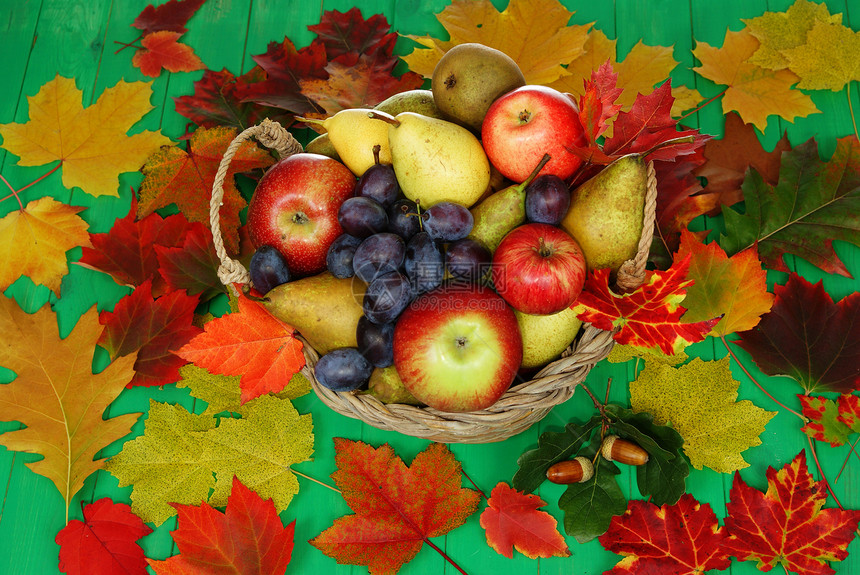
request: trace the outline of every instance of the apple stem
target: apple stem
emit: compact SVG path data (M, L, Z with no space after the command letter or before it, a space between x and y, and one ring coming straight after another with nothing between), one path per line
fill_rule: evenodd
M520 184L522 190L526 187L536 178L538 174L541 170L551 159L551 154L545 153L537 165L526 179Z
M388 115L381 114L375 111L368 111L368 117L372 119L382 120L398 128L401 122L395 118Z

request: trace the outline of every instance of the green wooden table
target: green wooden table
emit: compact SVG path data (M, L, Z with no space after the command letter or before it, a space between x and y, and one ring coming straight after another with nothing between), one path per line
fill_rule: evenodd
M106 0L0 0L0 54L4 71L0 85L0 123L25 122L29 116L27 99L58 74L75 78L87 105L120 80L133 81L145 79L131 64L130 52L115 53L115 41L130 42L138 33L129 26L147 2ZM788 8L790 0L669 0L563 1L575 14L572 23L591 23L617 41L620 59L640 40L652 45L672 45L679 64L672 76L675 82L697 88L706 97L721 89L690 71L696 65L691 50L696 40L720 46L727 28L739 30L743 19ZM191 45L209 69L241 73L253 67L252 55L263 53L268 43L288 37L301 47L314 38L307 26L318 22L323 10L348 10L353 4L342 0L208 0L191 21L183 40ZM44 575L58 572L58 549L53 539L65 523L63 499L50 481L24 466L38 457L0 448L0 574ZM581 545L569 537L572 558L529 560L518 554L509 560L490 550L476 514L462 527L435 541L469 573L601 573L619 560L594 541ZM519 453L534 446L542 430L560 430L567 421L589 418L594 409L588 397L578 391L571 401L554 409L539 425L500 444L451 446L473 480L487 493L497 482L511 480ZM110 309L129 290L117 286L108 276L72 265L59 297L23 278L4 292L30 313L50 301L64 337L87 308ZM288 573L367 573L364 567L339 566L306 542L350 511L338 493L301 479L301 491L281 517L285 523L296 519L296 546ZM301 472L326 481L334 468L333 437L344 437L374 444L390 443L407 462L429 442L380 430L331 412L313 394L295 401L299 412L314 415L315 459L297 466ZM739 473L749 483L764 490L766 468L783 466L809 445L795 417L774 405L733 361L733 376L741 382L739 395L766 409L779 411L761 436L762 444L743 453L750 466ZM785 131L794 146L816 136L825 157L835 148L835 138L853 133L845 94L817 91L812 98L823 112L791 124L772 117L761 140L769 150ZM65 189L57 172L21 194L25 202L48 194L62 202L87 208L82 215L93 233L105 232L130 209L131 187L140 183L139 172L121 176L120 197L95 199L78 189ZM435 15L449 3L445 0L368 0L359 4L365 16L381 12L399 33L445 37ZM191 93L200 73L164 73L153 81L155 108L133 130L158 129L175 140L183 134L187 120L175 112L172 98ZM175 402L200 411L186 391L171 386L125 390L109 409L111 415L146 411L150 400ZM688 491L723 518L733 476L707 470L690 472ZM81 505L103 497L128 503L131 488L119 488L111 474L101 470L89 478L70 506L70 518L81 518ZM611 401L628 403L627 383L634 378L633 363L617 365L603 361L592 370L586 382L595 390L604 390L608 377L613 379ZM826 290L837 300L857 290L860 282L824 273L798 258L788 257L789 267L813 282L823 280ZM846 508L860 509L860 463L853 455L834 490ZM796 408L799 387L787 380L762 375L745 353L739 353L749 371L781 401ZM17 189L44 174L45 167L19 167L16 157L0 149L0 173ZM140 542L149 558L165 558L177 552L169 532L176 526L172 518ZM454 573L452 567L426 545L402 573ZM724 127L720 105L710 105L687 120L690 125L719 138ZM860 0L827 0L830 13L842 13L848 26L860 30ZM849 449L818 446L820 461L829 478L836 477ZM724 357L727 352L719 341L712 338L688 348L691 355L707 359ZM860 250L838 241L835 248L855 277L860 277ZM853 541L847 561L833 564L838 574L860 573L860 543ZM538 490L551 514L562 519L556 503L563 487L546 484ZM637 497L635 476L624 470L621 481L626 494ZM754 563L734 564L731 573L756 573ZM784 283L787 275L769 271L767 284ZM17 208L13 199L0 203L0 217ZM0 423L0 432L19 428L16 422ZM106 456L119 452L120 443L103 451ZM69 253L70 262L80 258L79 247ZM132 434L142 433L143 421L139 421ZM0 377L12 381L8 369ZM501 10L506 0L493 2ZM412 49L402 40L402 52Z

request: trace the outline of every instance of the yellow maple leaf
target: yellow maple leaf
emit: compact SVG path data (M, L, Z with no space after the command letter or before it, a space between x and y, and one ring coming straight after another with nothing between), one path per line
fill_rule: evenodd
M818 21L808 33L805 44L797 47L783 50L782 54L789 60L789 69L801 78L797 88L808 89L829 89L833 91L839 91L852 81L860 79L860 32L855 32L841 24Z
M3 139L3 148L20 157L19 166L37 166L60 160L62 164L62 183L67 188L79 187L85 192L94 196L104 195L118 197L119 174L138 170L147 158L161 146L170 144L170 140L158 131L146 131L130 136L126 133L143 115L154 108L150 103L151 83L121 81L113 87L106 89L94 104L84 109L82 103L82 92L75 85L74 79L57 76L43 86L35 96L28 97L30 120L24 124L11 123L0 126L0 135Z
M738 382L732 377L728 357L715 361L704 361L696 357L689 363L678 368L657 362L649 362L636 380L630 384L631 406L635 412L650 412L658 425L671 424L684 439L684 452L697 470L706 466L720 473L729 473L748 466L740 454L750 447L761 444L759 436L767 423L776 413L763 410L748 400L737 401Z
M774 114L791 122L797 117L804 117L819 111L809 96L791 87L800 80L791 70L770 70L748 63L749 59L759 46L759 41L747 31L727 31L722 48L715 48L703 42L698 43L692 53L702 62L702 66L693 68L700 75L722 85L728 86L722 100L723 113L735 110L745 122L755 125L761 131L765 130L768 116Z
M21 276L26 274L36 285L43 284L59 296L62 278L68 271L66 252L77 246L92 247L87 230L89 225L76 214L85 208L66 205L49 197L45 197L28 203L23 210L15 210L0 219L0 252L3 256L0 266L0 291L4 290Z
M806 0L798 0L784 12L766 12L761 16L750 19L743 19L749 32L759 40L760 46L750 58L749 63L768 69L777 70L789 67L789 62L783 50L796 48L806 43L808 33L817 22L841 24L842 14L830 15L826 4L819 4Z
M429 78L442 55L455 45L471 42L481 43L504 52L516 61L529 84L549 84L570 73L563 66L582 55L587 33L592 24L582 25L568 25L574 13L569 11L557 0L511 0L504 11L499 12L489 0L455 0L436 17L450 35L450 40L443 41L427 36L405 36L424 46L403 57L411 70Z
M94 307L86 312L65 339L60 339L56 317L47 304L34 314L24 313L12 299L0 296L0 365L15 372L17 377L9 384L0 386L0 421L21 421L27 428L0 434L0 443L10 450L44 455L42 460L25 462L31 470L50 479L64 498L66 507L89 475L103 467L104 460L92 460L99 450L129 433L139 414L126 414L103 420L103 412L133 377L136 353L116 359L102 372L93 375L92 364L96 343L103 330Z

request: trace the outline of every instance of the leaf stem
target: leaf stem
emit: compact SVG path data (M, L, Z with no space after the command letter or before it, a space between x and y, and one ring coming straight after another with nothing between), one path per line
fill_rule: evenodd
M849 111L851 118L854 130L855 137L857 137L860 141L860 134L858 134L858 130L853 108L853 105L851 100L850 87L851 82L846 82L846 94L848 102Z
M457 570L464 575L469 575L455 562L440 548L432 542L429 538L425 538L424 542L437 551L447 561Z
M600 403L597 398L584 382L579 385L581 386L590 397L594 404L596 409L601 413L601 415L604 419L606 418L604 405ZM611 379L609 381L611 384Z
M687 113L678 118L677 122L680 122L691 115L698 112L711 103L722 96L726 93L729 87L727 86L726 88L717 94L695 108L691 110Z
M296 475L302 477L318 484L329 489L338 493L342 493L342 491L317 479L290 468L291 471Z
M142 46L135 45L135 43L143 38L143 34L141 34L129 43L125 43L120 41L115 41L113 42L119 44L123 45L113 53L117 54L127 48L132 47L138 49L142 49Z
M823 471L816 453L812 437L811 436L807 436L809 447L822 480L830 494L839 508L844 510L844 508L838 499Z
M24 211L24 206L19 196L17 191L13 188L2 174L0 174L0 178L9 188L12 193L0 199L2 201L14 196L18 202L20 207L20 211Z
M49 171L25 186L17 190L15 190L2 174L0 178L6 185L10 189L12 193L1 198L0 201L1 202L14 196L18 202L22 212L24 209L24 205L18 194L46 178L59 169L62 165L62 160Z
M483 498L488 501L488 498L484 493L464 470L461 469L461 470L463 474L466 478L473 486L478 493L480 493Z
M848 455L847 455L839 472L834 480L834 483L837 483L842 473L847 465L851 455L853 452L860 460L860 454L858 454L855 448L857 444L860 440L860 436L853 442L855 443L850 444L850 449Z

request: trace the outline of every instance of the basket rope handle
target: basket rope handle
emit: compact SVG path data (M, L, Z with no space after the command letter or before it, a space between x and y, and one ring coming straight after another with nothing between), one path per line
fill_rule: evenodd
M261 123L246 129L234 138L224 154L214 180L210 202L210 227L216 252L221 263L217 271L219 279L226 286L230 286L234 283L249 283L249 273L240 262L231 258L225 248L220 223L220 208L223 204L224 182L228 174L231 161L243 143L253 137L268 148L273 149L283 158L302 151L302 146L290 133L277 122L265 118Z
M646 267L655 227L656 204L657 196L656 174L653 161L649 161L647 169L647 178L646 182L647 190L645 200L643 219L643 227L638 246L637 254L632 259L625 261L619 269L616 282L617 287L623 292L632 291L639 287L644 282L646 275Z

